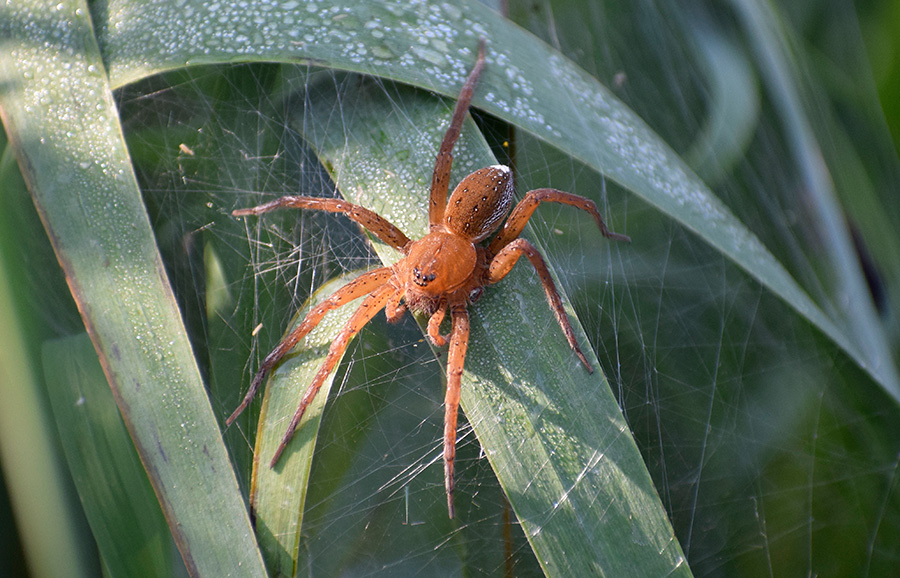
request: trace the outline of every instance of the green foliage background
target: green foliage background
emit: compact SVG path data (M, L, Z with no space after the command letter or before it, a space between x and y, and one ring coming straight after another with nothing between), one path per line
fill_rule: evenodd
M557 2L510 3L510 19L537 38L485 21L497 50L536 54L527 78L554 77L541 59L559 50L637 114L648 127L625 116L617 130L634 134L649 156L658 153L656 135L672 148L662 152L675 177L658 184L624 149L566 140L597 120L587 107L559 138L496 104L515 64L488 69L476 118L488 141L473 136L462 157L484 165L490 154L514 155L521 191L546 185L577 192L601 202L614 228L633 236L631 247L609 247L578 214L542 207L528 235L543 246L607 377L548 390L535 376L545 369L538 360L508 361L523 349L490 332L511 304L498 300L480 304L486 332L472 348L496 353L513 386L485 376L475 352L465 408L475 430L462 440L459 500L467 505L457 525L445 521L435 446L440 435L440 357L425 349L413 323L391 328L379 320L361 338L334 379L341 387L322 408L322 429L295 463L299 490L276 479L272 508L296 498L296 512L277 522L261 508L254 539L246 516L255 420L250 415L219 442L219 425L235 405L257 360L275 343L288 319L324 281L377 263L359 232L324 218L288 215L244 224L227 218L228 210L291 190L331 192L330 178L376 204L393 185L340 163L369 156L428 178L431 153L405 141L397 146L423 158L377 157L405 132L365 113L383 99L406 120L438 118L447 105L390 79L454 95L454 85L415 71L369 68L339 54L308 53L302 37L284 55L239 53L258 38L225 38L221 56L169 62L144 46L117 47L100 22L143 22L144 14L122 15L115 4L65 5L98 30L130 154L155 240L173 294L142 295L143 270L108 278L136 280L122 314L109 316L110 332L86 339L83 318L96 325L124 288L105 284L106 270L66 282L13 154L40 148L43 126L17 123L13 100L25 8L0 9L0 104L11 140L0 162L0 325L0 455L5 487L1 524L0 574L42 576L256 574L306 574L567 575L576 567L647 577L674 568L697 575L885 575L896 566L900 531L897 363L900 262L897 138L900 10L894 2ZM578 477L561 508L549 483L566 480L565 460L515 445L491 416L532 426L537 439L559 425L558 449L584 435L599 456L596 463L569 462ZM678 189L680 156L743 226L733 236L657 192ZM31 176L32 194L57 240L66 234L52 225L80 208L59 184L80 168L56 161L51 172ZM110 225L80 231L89 259L107 233L127 246L117 255L137 263L140 202L119 219L128 201L110 196ZM136 368L116 391L125 413L151 484L118 413L95 351L111 373L135 335ZM508 285L539 332L543 298L526 269ZM158 310L182 313L145 337L163 344L140 360L147 342L133 319L154 319ZM743 231L753 233L790 278L742 253ZM554 465L548 483L503 463L501 456ZM629 522L616 522L615 507L635 502L651 478L662 506L650 494ZM357 15L333 20L344 33L366 25L364 15L383 3L359 3ZM191 358L195 374L172 368L166 344L177 341ZM541 113L563 110L581 77L571 76ZM348 146L378 144L350 155L325 137L333 117ZM413 142L437 143L442 126L414 123ZM404 51L390 38L365 46L371 56ZM415 46L423 60L445 61L434 42ZM610 443L597 443L594 425L610 415ZM148 384L162 370L166 387L128 390L128 380ZM309 381L298 359L287 374L297 388ZM330 71L331 66L385 77L381 83ZM325 70L259 63L310 59ZM68 288L101 296L75 307ZM378 206L406 229L402 207ZM575 406L551 422L561 397ZM359 136L350 129L355 116L372 133ZM599 537L618 560L588 546ZM481 13L464 3L440 13ZM41 192L41 178L56 185L58 197ZM696 207L717 205L696 188ZM100 66L91 72L101 88L107 82ZM190 2L175 11L190 20ZM154 430L174 418L174 430Z

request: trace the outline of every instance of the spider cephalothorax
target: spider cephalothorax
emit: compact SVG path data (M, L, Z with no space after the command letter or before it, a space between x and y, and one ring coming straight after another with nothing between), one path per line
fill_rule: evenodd
M575 206L591 214L604 236L618 240L631 240L626 236L609 231L592 200L554 189L533 190L510 212L514 190L510 168L498 165L476 171L463 179L447 200L453 149L484 63L484 44L482 40L476 64L463 87L449 127L442 142L433 173L429 211L429 234L414 242L389 221L367 209L338 199L286 196L266 204L232 212L236 216L256 215L280 208L300 208L342 213L405 255L396 264L367 272L336 291L332 296L311 310L299 325L263 360L242 403L226 421L229 425L248 406L267 374L328 312L360 297L366 297L330 346L329 353L303 397L270 463L274 465L292 436L302 416L354 336L382 308L390 321L398 320L406 308L428 315L427 334L438 347L449 344L444 437L445 484L450 518L454 516L453 496L456 431L461 381L469 334L468 305L476 301L485 286L501 281L521 256L528 258L541 279L548 301L569 344L588 371L593 371L579 347L546 264L538 251L526 240L518 236L540 202L555 202ZM442 335L439 329L448 309L452 318L450 335ZM478 244L496 230L508 213L509 217L500 232L486 246Z

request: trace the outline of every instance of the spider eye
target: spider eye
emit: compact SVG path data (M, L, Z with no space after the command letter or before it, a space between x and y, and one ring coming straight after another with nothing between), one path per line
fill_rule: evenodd
M436 273L427 274L427 275L421 272L418 267L413 267L413 274L417 285L424 286L436 279Z

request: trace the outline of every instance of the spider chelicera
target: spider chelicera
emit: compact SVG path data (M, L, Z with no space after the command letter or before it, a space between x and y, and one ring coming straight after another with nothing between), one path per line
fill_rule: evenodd
M269 465L274 466L294 433L303 415L354 336L383 308L389 322L397 321L407 308L428 316L427 332L431 341L440 348L449 343L445 408L443 456L449 515L453 519L454 463L461 381L469 334L467 306L479 299L484 287L502 281L520 257L526 256L539 275L549 303L571 348L589 372L593 370L579 347L548 269L539 251L519 235L540 202L554 202L574 206L591 214L605 238L630 241L629 237L609 231L593 201L570 193L547 188L530 191L511 213L502 229L486 246L478 244L496 230L510 209L515 188L509 167L497 165L475 171L461 181L447 200L453 150L484 63L484 41L479 44L477 61L463 87L436 158L431 187L429 210L429 234L412 242L400 229L373 211L339 199L286 196L260 206L232 211L235 217L257 215L281 208L311 209L344 214L389 245L401 251L406 256L392 266L378 268L356 278L313 309L293 331L263 360L243 401L226 421L229 426L249 405L267 374L319 323L326 313L365 295L365 299L333 341L326 358L303 397ZM450 335L441 335L440 328L448 309L451 317Z

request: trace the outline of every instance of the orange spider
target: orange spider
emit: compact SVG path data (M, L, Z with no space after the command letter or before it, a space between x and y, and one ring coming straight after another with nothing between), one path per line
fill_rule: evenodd
M438 348L449 343L445 405L444 447L445 483L450 518L454 517L453 499L455 450L461 381L469 334L468 304L476 302L485 287L503 279L522 255L532 263L541 280L550 305L569 344L589 372L593 372L577 341L543 257L527 240L518 237L540 202L555 202L574 206L591 214L605 238L630 241L627 236L609 231L592 200L554 189L531 190L513 210L504 227L487 246L478 245L496 229L510 210L514 189L510 168L498 165L480 169L464 178L446 201L454 149L479 76L485 64L482 39L475 66L464 84L436 159L430 195L429 217L430 233L413 242L401 230L373 211L339 199L287 196L253 208L234 210L233 216L257 215L281 208L310 209L342 213L406 256L392 266L375 269L353 280L309 312L300 324L263 360L243 401L226 421L229 426L251 402L266 375L318 324L327 312L361 297L366 296L331 345L328 355L306 391L269 465L274 467L305 412L352 339L382 308L390 322L398 321L406 308L428 315L427 334ZM441 335L440 327L448 308L451 315L451 334Z

